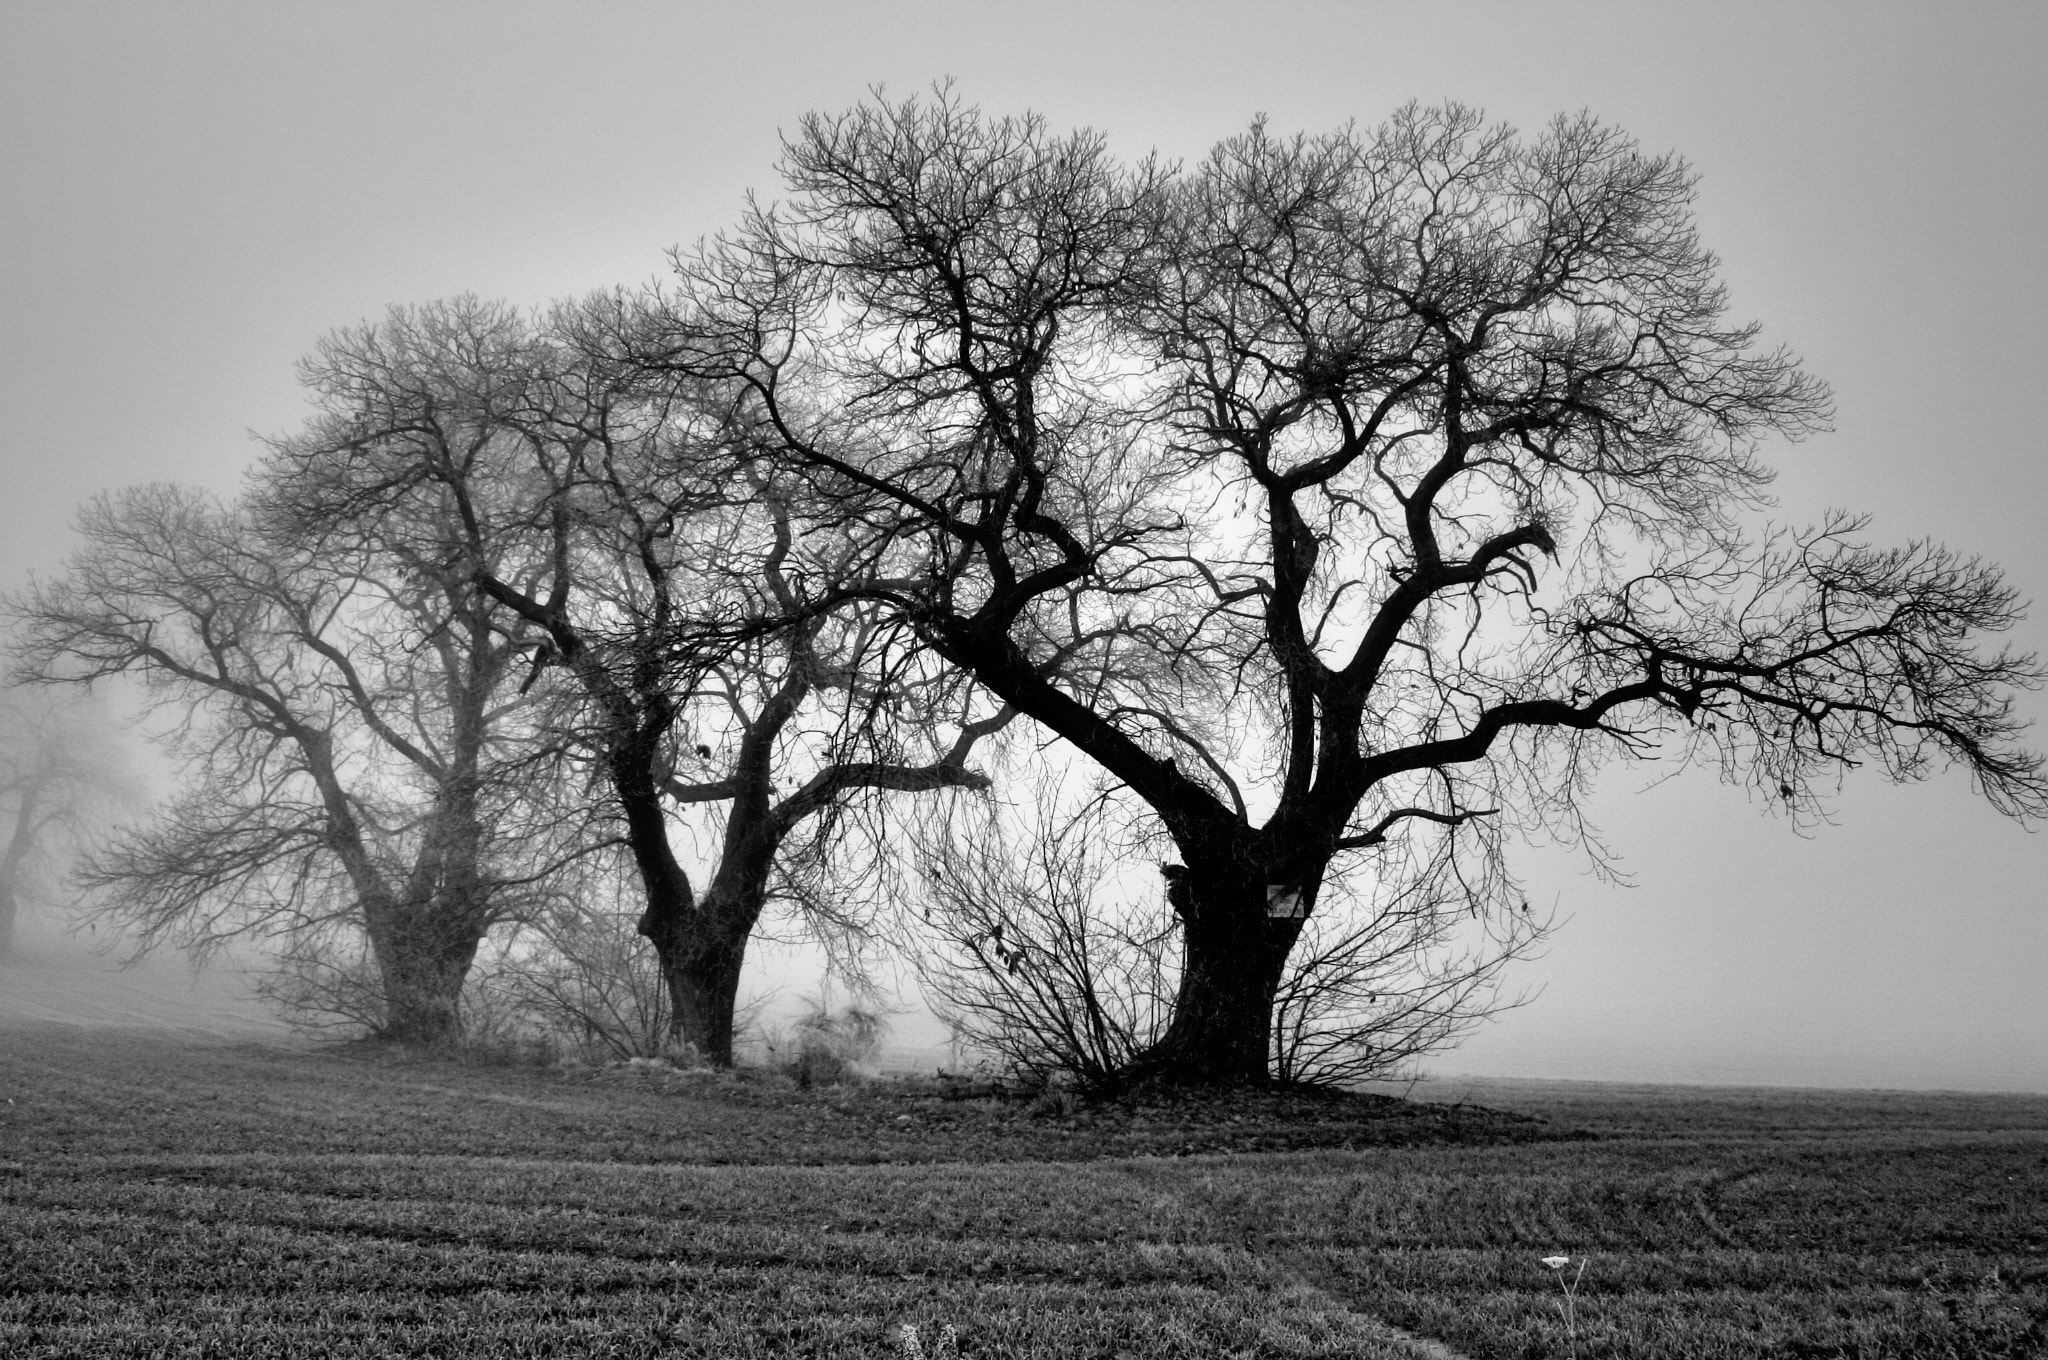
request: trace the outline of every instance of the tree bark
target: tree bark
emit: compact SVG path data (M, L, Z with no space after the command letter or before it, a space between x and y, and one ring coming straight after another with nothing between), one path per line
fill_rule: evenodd
M372 932L385 985L386 1037L400 1043L432 1045L454 1042L464 1033L459 1001L467 974L493 919L483 874L485 836L481 818L480 760L487 732L486 707L510 653L492 648L485 622L472 620L472 645L458 652L444 645L443 660L450 679L450 758L438 772L437 806L399 904L392 909L382 941Z
M690 902L686 879L681 894L667 893L658 912L650 879L649 907L639 929L655 946L671 1002L670 1035L676 1042L693 1046L701 1057L719 1066L732 1065L736 996L749 938L765 906L772 864L788 829L768 807L769 781L764 754L780 722L766 732L758 722L743 744L738 793L728 813L728 825L717 870L702 898ZM750 762L747 749L759 746L763 759Z
M385 1018L378 1037L397 1043L428 1046L449 1044L461 1037L463 1027L459 1004L463 985L480 943L482 933L458 921L447 920L437 902L421 904L388 904L370 916L368 933L382 984Z
M668 1032L672 1042L693 1046L699 1055L718 1066L732 1065L735 1002L746 944L765 892L765 871L755 876L762 881L752 898L752 911L736 909L726 878L733 869L730 851L734 838L744 839L750 821L762 823L766 816L741 797L729 817L727 854L709 893L700 901L669 840L666 813L656 775L660 737L667 729L666 714L648 721L616 717L606 765L626 828L626 841L642 885L645 906L635 928L654 948L670 1004Z
M702 1057L720 1066L732 1065L733 1012L750 918L735 941L720 926L729 913L713 911L715 892L700 902L669 841L665 811L655 777L658 725L615 740L608 764L626 826L626 838L643 887L645 905L636 929L654 948L670 1003L669 1034L672 1041L693 1046Z
M722 1067L732 1066L736 999L750 929L719 929L713 914L700 908L700 919L678 939L654 941L671 1003L670 1035L675 1042L691 1047L705 1060Z
M12 959L17 949L16 925L17 909L17 898L11 883L0 883L0 960Z
M1207 864L1192 868L1167 865L1168 897L1182 923L1183 961L1173 1018L1165 1034L1130 1067L1125 1080L1180 1085L1242 1085L1266 1082L1269 1072L1273 1005L1288 956L1304 925L1303 918L1269 916L1267 872ZM1312 900L1315 882L1282 885Z
M696 957L703 942L695 896L686 874L673 861L664 836L662 847L665 865L649 863L652 857L644 853L636 835L632 845L640 870L646 904L636 928L654 949L670 1004L668 1031L672 1040L697 1044L701 1053L716 1031L684 1032L685 1023L715 1019L716 1007L704 1003L699 992L701 970Z

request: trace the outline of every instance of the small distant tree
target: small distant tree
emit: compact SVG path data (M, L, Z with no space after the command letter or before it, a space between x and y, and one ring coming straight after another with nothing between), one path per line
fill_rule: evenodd
M549 785L535 776L515 686L520 630L460 574L437 572L429 556L395 555L369 542L310 544L278 529L259 495L228 506L202 493L159 484L95 498L78 520L84 544L61 577L34 585L13 603L29 672L46 684L136 676L166 722L164 742L184 768L183 785L153 820L110 839L81 868L99 911L129 932L141 951L168 941L201 954L236 936L271 939L300 978L277 995L363 1020L391 1040L435 1044L459 1035L461 989L481 940L497 924L530 909L554 862L578 852L561 838L562 809L540 807Z
M801 1087L842 1082L876 1059L889 1027L885 1013L857 1000L834 1007L829 986L818 994L803 999L802 1008L779 1043L770 1038L770 1054L794 1076Z
M22 913L34 907L53 909L68 905L63 883L67 862L97 835L110 831L117 820L141 810L135 774L116 738L117 729L97 704L22 686L0 688L0 961L14 957L18 951L17 923Z

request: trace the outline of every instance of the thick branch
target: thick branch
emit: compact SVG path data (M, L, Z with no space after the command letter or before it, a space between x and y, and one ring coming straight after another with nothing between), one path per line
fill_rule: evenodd
M986 775L943 761L920 766L897 765L875 762L837 762L816 773L803 787L776 806L772 815L779 835L785 834L802 820L821 811L855 788L915 792L945 788L988 789L992 782Z
M1453 813L1445 813L1418 807L1403 807L1390 812L1365 833L1339 839L1334 847L1339 850L1366 848L1386 842L1392 828L1404 820L1423 819L1449 826L1455 826L1477 817L1497 815L1499 809L1479 809Z

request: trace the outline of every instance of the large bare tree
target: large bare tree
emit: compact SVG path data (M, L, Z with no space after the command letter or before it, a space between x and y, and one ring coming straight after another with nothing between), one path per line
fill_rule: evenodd
M1037 117L989 119L946 91L805 120L784 151L788 198L679 262L684 280L643 354L688 379L747 383L775 442L776 478L809 477L817 522L891 526L856 594L886 607L939 655L1094 762L1150 806L1180 852L1166 885L1184 946L1171 1024L1130 1071L1181 1081L1258 1080L1270 1070L1275 997L1308 917L1333 910L1332 874L1438 860L1403 844L1447 836L1470 872L1449 908L1518 909L1501 857L1507 830L1536 821L1574 832L1587 779L1607 759L1696 758L1804 812L1839 772L1869 762L1902 779L1957 764L2000 812L2030 818L2048 806L2040 759L2021 748L2009 690L2040 678L2034 661L1980 643L2018 617L2014 595L1991 566L1933 545L1873 548L1849 515L1803 530L1758 526L1769 476L1757 448L1825 424L1826 389L1725 314L1724 290L1692 224L1693 175L1589 117L1564 118L1528 139L1460 107L1404 110L1379 129L1283 139L1257 125L1184 174L1114 160L1097 134L1054 135Z

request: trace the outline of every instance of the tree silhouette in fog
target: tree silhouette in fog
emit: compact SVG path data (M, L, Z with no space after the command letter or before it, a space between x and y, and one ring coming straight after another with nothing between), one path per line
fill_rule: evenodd
M1525 138L1462 107L1406 108L1381 127L1289 138L1256 124L1186 172L1114 159L1097 133L1055 134L1038 117L989 118L947 90L803 120L782 157L788 195L679 261L681 281L646 355L682 376L748 383L774 441L777 479L808 479L813 524L869 527L877 570L847 593L886 607L938 655L1068 744L1149 808L1179 854L1166 885L1181 937L1172 1021L1127 1073L1188 1082L1261 1080L1273 1064L1273 1007L1307 921L1346 910L1346 878L1454 858L1443 909L1499 918L1521 908L1502 850L1517 829L1578 835L1587 781L1604 762L1668 758L1702 763L1807 816L1833 777L1862 764L1906 780L1957 764L1999 812L2031 818L2048 806L2039 757L2020 748L2010 692L2040 679L2035 661L1981 643L2018 619L2016 598L1992 566L1932 544L1874 547L1849 513L1803 529L1759 524L1770 476L1758 448L1824 426L1827 390L1727 311L1715 260L1694 231L1692 172L1583 114Z

